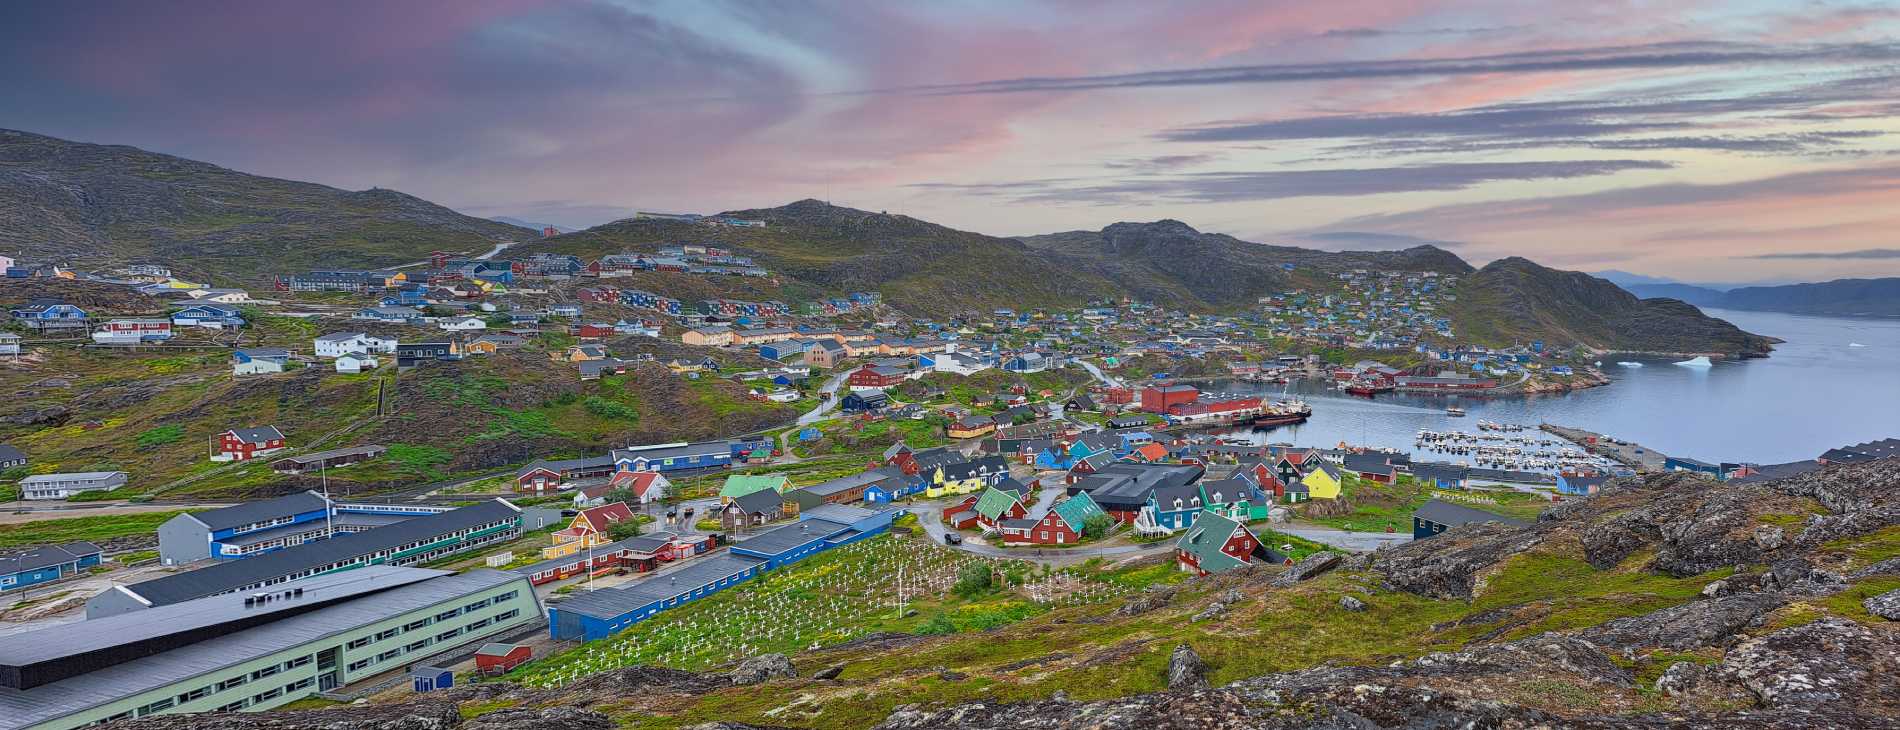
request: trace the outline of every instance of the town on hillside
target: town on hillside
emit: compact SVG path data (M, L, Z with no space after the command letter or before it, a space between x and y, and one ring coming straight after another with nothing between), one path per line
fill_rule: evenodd
M0 523L0 727L62 729L179 712L248 711L437 691L497 677L549 689L637 663L699 669L899 632L928 635L986 630L1064 607L1113 606L1191 578L1248 570L1316 576L1341 555L1436 538L1463 525L1527 525L1551 505L1591 497L1616 477L1663 471L1740 484L1892 456L1897 440L1847 446L1791 464L1713 463L1654 454L1599 433L1479 420L1474 431L1421 431L1410 450L1387 444L1293 444L1272 434L1315 413L1290 386L1376 399L1389 392L1485 397L1585 388L1608 382L1585 348L1535 341L1501 348L1462 341L1444 306L1459 295L1455 275L1351 269L1227 314L1188 312L1120 298L1070 310L992 308L947 318L912 318L871 290L820 296L780 285L773 272L717 243L682 243L594 258L538 253L510 259L444 254L393 269L290 271L249 290L182 280L159 261L92 273L6 260L10 317L0 339L0 373L25 401L0 431L0 494L20 516Z

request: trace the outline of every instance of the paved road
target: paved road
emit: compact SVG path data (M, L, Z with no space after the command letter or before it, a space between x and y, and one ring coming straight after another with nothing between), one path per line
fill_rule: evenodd
M810 411L800 416L794 424L800 426L809 425L825 419L830 413L838 408L841 398L837 397L837 392L848 377L849 371L834 374L824 385L820 387L819 392L832 394L833 397L822 401Z
M977 538L966 536L962 543L953 547L975 555L1004 559L1025 560L1046 565L1065 565L1079 563L1095 557L1115 557L1157 553L1170 549L1173 545L1168 541L1146 544L1122 544L1088 548L1038 549L1022 548L1006 549L988 544ZM941 512L945 505L937 502L912 503L906 507L919 517L919 525L931 541L941 545L948 530L941 520ZM1046 488L1041 499L1053 499Z
M1269 525L1275 531L1355 552L1371 551L1387 545L1396 545L1411 541L1412 537L1410 533L1382 533L1352 532L1324 527L1283 524Z
M1122 381L1117 378L1107 375L1092 363L1085 360L1075 360L1080 365L1099 381L1111 387L1125 387Z

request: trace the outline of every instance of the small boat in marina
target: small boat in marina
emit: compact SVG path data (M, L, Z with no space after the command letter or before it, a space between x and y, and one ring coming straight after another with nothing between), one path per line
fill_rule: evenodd
M1446 415L1453 417L1461 417L1466 415L1465 409L1457 406L1448 406L1446 409Z

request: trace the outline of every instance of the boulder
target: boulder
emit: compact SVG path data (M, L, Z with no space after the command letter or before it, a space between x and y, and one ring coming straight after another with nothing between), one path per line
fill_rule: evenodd
M1348 595L1341 597L1338 603L1342 609L1353 612L1362 612L1367 610L1367 604L1363 601L1356 597Z
M1753 541L1761 550L1770 551L1777 549L1783 545L1786 539L1785 533L1781 527L1772 525L1764 525L1756 528L1753 533Z
M1206 689L1209 685L1205 676L1207 668L1202 659L1186 643L1177 646L1170 655L1167 686L1170 690L1193 689Z
M1431 539L1412 542L1380 551L1373 560L1373 568L1381 573L1393 588L1429 598L1463 600L1472 598L1479 574L1540 544L1554 525L1542 523L1528 528L1497 523L1482 523L1462 526Z
M1315 577L1331 570L1339 565L1343 558L1340 554L1328 551L1316 553L1295 564L1275 579L1272 584L1278 586L1289 586Z
M1116 616L1130 616L1139 615L1168 605L1174 597L1175 589L1171 586L1156 585L1128 599L1114 612Z
M812 679L823 680L832 680L840 676L845 667L842 663L819 670L812 675Z
M1900 675L1900 643L1891 632L1876 632L1858 623L1832 616L1808 624L1785 629L1741 643L1727 652L1718 670L1742 684L1767 708L1810 709L1846 704L1862 711L1882 711L1890 715L1900 708L1900 686L1893 678Z
M1863 601L1863 606L1869 613L1891 621L1900 621L1900 588L1877 596L1869 597Z
M790 661L784 654L770 653L749 658L741 662L728 676L734 685L751 685L763 683L774 679L795 677L796 673Z
M1219 617L1225 612L1226 608L1225 604L1218 602L1214 602L1205 609L1193 616L1191 620L1194 622L1198 622Z
M1659 676L1654 685L1655 692L1670 697L1681 697L1690 693L1703 679L1705 672L1704 666L1693 662L1679 661L1674 663Z
M554 706L543 708L514 708L500 710L482 715L461 726L461 730L520 730L524 728L532 728L536 730L613 730L615 724L612 719L598 712L569 706Z
M1788 599L1775 593L1746 593L1705 600L1695 601L1637 616L1618 619L1576 632L1575 636L1598 646L1610 649L1666 648L1680 650L1719 645L1747 628L1758 625L1765 615L1785 604Z

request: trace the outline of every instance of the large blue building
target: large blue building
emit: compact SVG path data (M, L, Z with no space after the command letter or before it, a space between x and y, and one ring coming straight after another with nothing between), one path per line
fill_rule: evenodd
M605 638L667 610L711 595L773 570L822 552L886 532L898 512L892 509L877 511L848 506L827 504L804 511L799 522L782 526L733 544L726 554L700 559L682 568L620 587L592 591L548 607L550 636L557 640L591 641Z
M103 553L100 547L90 542L79 541L55 546L41 546L22 553L0 557L0 592L15 590L48 583L72 576L101 562Z
M178 565L206 559L236 559L254 556L341 534L360 532L409 519L449 511L446 507L388 504L334 504L315 492L307 491L271 499L179 515L161 525L158 531L160 558L166 565Z

